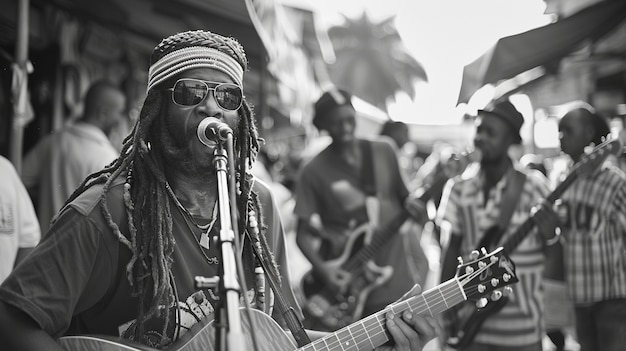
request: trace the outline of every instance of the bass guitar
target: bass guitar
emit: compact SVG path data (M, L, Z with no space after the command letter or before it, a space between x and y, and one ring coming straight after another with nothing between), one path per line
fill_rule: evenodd
M358 322L343 328L298 349L302 351L345 350L371 350L389 341L390 337L385 325L385 315L389 312L398 315L408 310L417 315L425 315L434 316L466 300L495 299L501 297L501 289L518 281L513 263L504 253L502 248L488 254L484 250L483 255L472 261L458 266L455 277L419 295L398 302L375 314L369 316ZM251 319L259 351L296 350L297 346L275 321L261 311L253 310L250 320L247 313L241 313L242 328L246 337L246 349L254 350L254 343L250 331ZM155 351L157 350L116 338L108 338L96 336L64 336L57 341L66 351ZM212 321L198 323L165 350L180 351L215 350L215 327Z
M591 173L602 165L610 155L617 155L622 152L622 143L618 140L610 139L597 146L589 153L583 156L579 162L574 165L571 171L565 179L549 194L545 200L547 204L553 204L556 200L560 198L565 191L574 181ZM506 295L502 298L485 305L476 306L476 307L470 305L464 306L465 310L458 313L459 316L466 316L461 318L459 330L456 335L447 340L447 344L455 348L463 348L468 346L473 340L476 334L486 319L503 308L509 300ZM510 253L516 248L531 231L535 225L532 213L514 232L502 245L505 252ZM492 227L485 233L484 238L500 238L503 230L498 227ZM498 244L496 242L490 242L487 240L482 240L479 246L489 248Z
M336 292L325 284L323 278L312 269L303 275L300 288L305 300L303 307L307 320L315 321L315 325L324 330L336 330L349 324L361 318L365 303L369 295L373 290L387 282L393 274L393 268L389 266L381 267L374 263L373 259L384 246L390 242L389 237L396 234L409 216L408 212L403 211L382 227L372 230L368 223L363 224L350 233L345 246L340 256L325 263L330 266L348 272L351 278L344 290ZM441 172L420 196L420 200L425 203L442 190L448 179L455 175ZM468 152L448 161L464 165L448 173L460 173L471 156Z

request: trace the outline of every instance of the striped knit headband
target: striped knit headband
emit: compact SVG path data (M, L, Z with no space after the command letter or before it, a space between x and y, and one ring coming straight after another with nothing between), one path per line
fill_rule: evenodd
M199 46L193 46L180 49L167 54L150 66L147 91L166 80L184 71L195 68L209 68L217 70L226 74L233 80L233 82L241 87L243 86L243 77L244 69L236 60L227 54L216 49Z

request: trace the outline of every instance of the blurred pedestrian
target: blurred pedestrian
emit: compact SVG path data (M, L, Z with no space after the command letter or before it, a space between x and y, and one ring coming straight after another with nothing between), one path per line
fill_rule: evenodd
M67 199L88 175L100 170L117 158L119 153L106 135L125 118L126 104L125 95L114 85L105 81L97 81L91 85L84 99L84 112L79 118L58 132L54 132L40 140L25 156L23 164L21 177L35 204L42 232L46 232L52 219L61 208Z
M429 269L429 263L421 243L422 234L425 223L417 223L414 221L408 221L400 227L399 232L406 238L405 242L410 249L405 250L407 255L410 271L413 276L413 280L424 287ZM415 155L405 153L404 146L411 142L409 134L409 127L405 122L388 120L384 123L380 132L380 136L384 138L389 138L395 148L399 166L402 172L409 191L413 191L418 190L409 188L411 183L410 179L414 178L416 170L412 168Z
M6 278L16 265L25 258L39 242L41 234L38 222L32 202L12 163L4 157L0 156L0 283Z

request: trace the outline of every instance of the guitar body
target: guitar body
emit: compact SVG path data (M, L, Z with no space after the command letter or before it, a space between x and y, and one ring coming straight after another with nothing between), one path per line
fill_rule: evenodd
M156 351L156 349L137 344L120 338L89 336L67 336L59 339L58 343L67 351ZM297 347L291 339L273 319L264 313L257 310L251 310L254 323L258 351L295 350ZM215 328L214 321L206 323L198 323L179 340L166 349L170 351L212 351L219 350L215 344ZM244 335L243 346L242 350L254 350L253 343L250 331L250 322L245 311L241 310L242 331Z
M332 291L312 269L304 275L301 282L301 290L306 300L303 307L308 319L314 320L316 324L327 330L334 330L352 323L361 317L367 297L373 290L389 281L393 273L393 268L389 266L381 267L377 265L372 260L355 270L351 270L351 279L345 291L341 292ZM343 252L338 258L328 261L329 266L339 269L357 252L368 242L368 225L363 225L350 234Z

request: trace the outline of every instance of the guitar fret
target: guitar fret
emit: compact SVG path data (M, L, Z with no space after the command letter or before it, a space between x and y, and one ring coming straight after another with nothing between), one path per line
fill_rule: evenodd
M376 345L375 345L370 336L369 333L365 332L366 337L367 335L367 340L373 349L374 348L378 346ZM367 330L367 329L362 319L359 323L361 326L363 330Z

